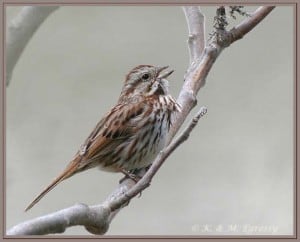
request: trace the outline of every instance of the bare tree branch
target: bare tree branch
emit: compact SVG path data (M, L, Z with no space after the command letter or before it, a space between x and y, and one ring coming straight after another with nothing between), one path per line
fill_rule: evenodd
M206 78L209 72L215 61L224 48L228 47L232 43L239 39L251 30L271 12L274 8L274 6L266 6L262 7L259 7L250 17L246 19L240 24L228 32L224 31L222 34L222 38L214 39L206 46L201 57L196 59L189 67L187 72L185 76L185 81L182 88L177 101L182 107L182 111L180 115L177 119L172 128L170 136L173 137L181 126L185 120L191 110L196 104L196 96L201 87L204 86ZM195 24L200 25L192 21L187 22L188 25ZM192 29L195 27L192 26L188 29ZM197 7L193 7L195 12ZM190 49L191 50L195 49L195 46ZM193 43L195 45L197 44L194 41ZM193 56L196 56L197 51Z
M188 28L189 34L188 43L190 58L190 64L201 56L205 46L205 18L201 11L200 7L190 6L186 6L188 7L183 7L183 10L188 24Z
M26 7L23 7L20 12L10 23L7 30L6 43L6 85L8 86L11 79L13 70L24 49L35 32L48 16L54 11L60 7L58 6L30 6Z
M43 216L27 221L16 226L10 229L7 233L7 235L40 235L56 233L63 233L66 228L77 225L81 225L85 226L89 231L93 232L93 227L96 227L98 231L102 230L102 233L105 233L109 226L108 220L108 216L110 213L110 208L102 205L89 206L82 204L77 204L73 206L44 216Z
M196 96L201 87L203 86L206 78L213 64L223 49L227 47L232 43L240 38L256 26L267 14L271 12L274 7L267 6L258 8L252 15L235 28L229 31L225 31L218 32L216 37L207 45L203 52L203 46L198 42L204 39L204 27L203 23L204 19L198 7L184 7L188 26L191 36L194 33L203 33L202 35L195 34L196 38L189 42L190 60L190 65L188 69L182 89L177 100L182 108L182 112L178 114L169 134L169 145L162 151L159 154L151 166L148 170L144 169L139 171L138 175L144 175L136 185L131 179L125 179L119 186L106 200L103 204L94 206L78 205L17 225L8 231L8 235L62 233L67 227L77 225L84 225L88 231L94 234L105 234L111 221L121 208L125 207L131 199L150 185L151 180L166 159L188 136L196 124L198 119L206 112L206 109L201 109L180 136L174 139L173 138L186 119L192 109L196 104ZM45 223L40 227L36 223ZM47 227L47 220L50 221ZM201 28L200 32L196 28ZM54 226L57 222L57 227Z
M232 35L231 43L232 43L240 39L246 34L249 32L272 11L275 7L276 6L270 6L266 7L259 7L252 15L252 17L243 21L238 25L235 28L231 29L229 33Z

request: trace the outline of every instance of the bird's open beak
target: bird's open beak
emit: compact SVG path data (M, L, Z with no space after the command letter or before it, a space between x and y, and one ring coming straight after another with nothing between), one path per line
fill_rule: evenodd
M170 70L166 72L162 73L161 72L166 69L170 67L169 66L165 66L163 67L159 67L158 66L157 71L159 75L158 78L162 79L166 78L171 75L174 71L175 70Z

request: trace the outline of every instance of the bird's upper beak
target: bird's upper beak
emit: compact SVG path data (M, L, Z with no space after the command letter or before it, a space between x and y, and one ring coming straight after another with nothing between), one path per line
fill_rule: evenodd
M168 68L169 68L169 66L165 66L163 67L157 67L158 78L162 79L166 78L171 75L174 71L175 70L170 70L164 73L161 73L162 71Z

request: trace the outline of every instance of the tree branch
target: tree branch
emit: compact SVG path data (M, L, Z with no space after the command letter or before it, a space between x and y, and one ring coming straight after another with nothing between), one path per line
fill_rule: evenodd
M210 70L217 58L224 48L228 47L232 43L241 38L250 31L271 12L274 8L274 6L265 6L263 7L259 7L250 17L246 19L240 24L228 32L224 30L221 34L223 38L216 38L211 41L205 48L201 56L193 61L189 67L187 72L185 76L185 81L182 88L177 101L182 107L182 113L177 119L175 123L172 127L170 136L173 137L181 126L190 112L192 108L196 105L196 96L200 89L200 88L204 86L206 78ZM190 47L190 52L197 48L196 43L192 42L194 46ZM188 21L187 24L190 25L200 25L192 21ZM196 51L192 56L196 56L200 51ZM198 7L192 7L194 12ZM189 29L194 29L194 26L190 26Z
M98 231L105 233L109 227L108 218L110 211L109 207L103 206L104 205L89 206L82 204L77 204L73 206L53 213L30 220L22 223L10 229L7 233L7 235L42 235L56 233L63 233L66 228L77 225L82 225L86 227L89 232L93 233L94 229L92 228L96 227Z
M234 28L230 30L230 34L232 35L231 43L232 43L240 39L246 34L249 32L267 16L275 7L276 6L270 6L266 7L259 7L252 15L252 17L243 21L238 25Z
M23 7L20 12L10 23L7 30L6 45L6 85L8 86L11 79L13 70L24 49L35 32L48 16L54 11L60 7L58 6L33 6L35 7L29 6L31 7Z
M188 28L189 34L188 43L190 58L190 64L198 58L200 57L204 49L205 45L205 18L201 11L200 7L186 6L188 7L183 7L183 10L188 24Z
M201 116L205 115L206 109L202 108L181 135L174 139L173 138L186 119L192 109L196 104L196 95L205 82L205 80L213 64L223 49L227 47L232 43L240 38L256 26L275 7L260 7L248 18L235 28L230 31L225 31L218 32L216 37L207 45L203 52L203 46L198 42L204 39L204 27L202 15L198 7L183 7L186 17L189 30L189 36L199 32L203 35L196 34L192 41L189 41L190 63L182 89L177 100L183 110L178 114L169 134L168 145L157 157L148 170L144 169L139 171L138 175L144 175L136 185L131 179L125 179L119 186L106 200L103 204L94 206L78 205L17 225L8 231L8 235L35 234L60 233L64 231L67 227L75 225L84 225L88 231L94 234L105 234L111 221L121 208L125 207L131 199L150 185L151 180L168 156L187 138ZM51 221L47 226L47 219ZM46 223L40 227L38 226L44 222ZM55 223L59 224L56 228Z

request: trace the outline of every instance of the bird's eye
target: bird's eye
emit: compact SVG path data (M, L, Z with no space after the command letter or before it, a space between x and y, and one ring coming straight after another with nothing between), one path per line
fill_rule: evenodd
M143 74L142 79L144 80L148 80L150 76L147 72L146 74Z

